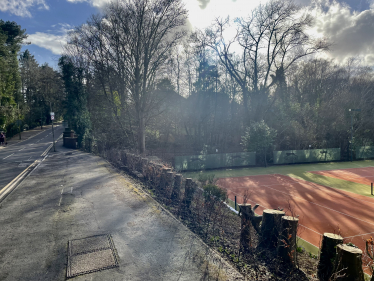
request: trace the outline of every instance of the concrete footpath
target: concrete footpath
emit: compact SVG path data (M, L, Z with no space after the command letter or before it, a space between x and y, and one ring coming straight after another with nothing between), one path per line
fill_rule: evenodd
M50 154L0 205L0 280L66 280L68 264L68 241L103 234L110 234L118 256L118 267L71 278L71 280L225 280L244 280L240 274L208 248L204 243L142 191L134 180L125 174L120 174L101 158L81 151L64 149L59 141L56 147L58 151ZM76 258L77 265L70 267L69 272L78 272L80 267L91 266L98 261L89 260L85 263L81 258L81 265Z

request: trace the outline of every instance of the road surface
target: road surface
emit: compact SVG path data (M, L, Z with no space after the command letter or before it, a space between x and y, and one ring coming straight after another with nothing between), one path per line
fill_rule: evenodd
M51 145L53 141L52 134L52 129L48 129L35 136L16 144L10 145L4 148L0 149L0 190L3 188L25 169L36 160L40 158L44 151ZM63 125L58 125L54 127L55 140L62 134L63 130Z

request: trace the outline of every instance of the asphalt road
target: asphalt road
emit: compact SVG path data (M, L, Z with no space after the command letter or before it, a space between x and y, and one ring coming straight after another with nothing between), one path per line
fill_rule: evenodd
M4 148L0 149L0 190L4 187L9 183L27 167L31 164L36 160L40 158L44 151L50 146L53 141L52 133L52 129L44 131L37 135L31 138L16 144L10 145ZM62 133L64 128L60 124L54 127L55 141Z

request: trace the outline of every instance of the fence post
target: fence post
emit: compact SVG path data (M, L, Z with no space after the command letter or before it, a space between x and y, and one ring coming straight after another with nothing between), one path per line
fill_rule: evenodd
M272 249L276 249L278 241L278 237L280 232L281 226L281 217L285 215L285 212L277 210L269 209L265 209L263 212L261 230L261 234L259 247L267 248Z
M177 174L175 175L174 186L171 197L174 201L175 200L179 201L180 197L180 191L182 184L182 180L183 178L181 174Z
M317 275L321 281L328 281L330 278L334 267L334 263L336 256L336 246L343 243L343 238L339 235L331 233L324 233L323 236L322 244L321 248L320 259L318 265Z
M238 204L241 215L241 226L240 245L240 249L242 249L245 253L249 249L251 242L250 231L250 227L251 221L250 221L252 209L251 208L251 204Z
M280 235L278 239L277 253L282 262L289 265L296 266L296 255L297 251L296 247L296 242L297 228L299 219L294 217L288 216L282 216L281 219L281 231Z
M340 277L339 280L346 281L365 281L362 265L362 250L354 247L349 246L345 244L341 244L337 246L337 256L335 261L334 272L332 276L335 274L344 275L344 277Z

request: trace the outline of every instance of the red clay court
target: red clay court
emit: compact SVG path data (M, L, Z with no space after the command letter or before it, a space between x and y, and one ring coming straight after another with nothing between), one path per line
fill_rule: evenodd
M288 201L295 215L299 215L300 230L298 235L303 239L318 247L320 246L321 236L324 232L338 233L340 228L340 234L344 237L346 242L351 242L364 250L365 244L365 240L374 234L374 217L373 213L374 205L374 198L364 196L349 192L328 187L278 174L273 174L269 175L264 175L229 178L222 178L218 180L217 184L227 190L229 198L233 201L236 195L238 204L243 203L243 197L247 190L248 196L248 203L253 205L257 203L261 206L255 212L260 215L264 209L275 209L279 207L283 208L287 213Z
M344 180L358 183L368 185L372 185L370 184L374 182L374 167L369 167L365 168L359 168L341 169L337 170L317 171L311 171L311 173L317 174L329 177L331 177Z

